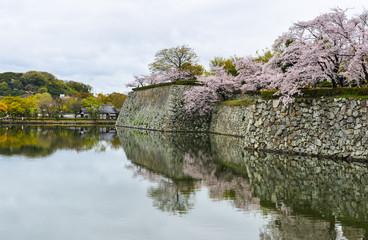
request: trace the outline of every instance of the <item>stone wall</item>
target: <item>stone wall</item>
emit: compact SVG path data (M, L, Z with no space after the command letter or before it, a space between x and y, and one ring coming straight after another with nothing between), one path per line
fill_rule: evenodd
M341 98L331 99L321 99L297 99L295 103L285 107L276 100L269 100L255 99L253 105L249 106L217 106L213 114L210 131L218 133L243 136L244 147L258 149L313 155L321 155L342 158L368 159L368 150L365 145L368 144L368 127L367 120L368 116L366 103L365 99L361 100Z
M149 89L133 92L130 93L125 103L115 125L120 126L137 128L172 132L181 131L195 131L199 132L208 130L209 126L209 118L201 118L197 116L187 116L183 107L183 95L185 91L191 88L190 86L169 86Z
M300 154L326 156L340 158L368 159L368 122L367 124L368 114L366 99L361 100L341 98L297 99L295 103L285 107L276 100L264 100L257 98L252 99L253 104L245 106L235 106L217 105L212 114L211 118L202 118L198 116L188 116L183 109L183 93L192 87L188 86L169 86L144 90L130 93L128 98L122 109L117 122L118 126L130 127L166 131L183 131L210 132L243 137L242 141L245 148L294 153ZM238 96L236 98L248 98L251 96Z

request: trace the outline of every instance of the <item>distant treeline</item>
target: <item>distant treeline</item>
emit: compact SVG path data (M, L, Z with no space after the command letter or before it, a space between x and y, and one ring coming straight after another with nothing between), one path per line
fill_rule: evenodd
M83 92L90 93L93 88L89 85L74 81L67 81L58 79L52 74L47 72L31 71L24 73L18 73L10 72L0 73L0 96L18 96L34 94L39 93L49 93L53 97L60 96L60 94L63 94L71 96L72 95L79 92Z

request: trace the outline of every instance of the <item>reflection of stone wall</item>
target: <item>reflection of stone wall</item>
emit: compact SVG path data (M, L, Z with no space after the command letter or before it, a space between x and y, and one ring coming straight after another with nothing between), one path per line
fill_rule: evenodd
M185 214L193 208L194 204L194 192L197 180L183 171L185 153L191 149L208 151L209 136L204 134L163 133L155 131L149 131L127 128L117 128L118 135L127 157L133 164L127 167L133 170L135 175L139 175L152 182L157 183L157 185L148 189L147 194L153 201L153 206L163 211L175 214ZM159 177L160 175L165 177Z
M182 134L166 133L118 128L118 135L128 158L134 163L173 180L164 184L158 180L159 187L150 190L149 195L158 207L164 211L192 208L190 198L185 196L186 191L189 195L196 185L207 187L211 198L230 201L235 208L245 211L259 209L265 212L272 220L263 233L264 239L332 239L340 234L350 239L357 239L362 238L364 234L368 234L368 204L366 200L368 196L368 168L366 164L298 156L283 155L270 153L248 151L244 149L242 138L219 135L191 134ZM162 204L168 199L177 199L178 194L184 194L181 202L168 201L172 204ZM188 185L187 180L193 183Z
M116 128L121 142L128 159L133 163L146 169L137 168L135 172L149 180L159 184L161 190L155 189L154 199L167 198L169 192L175 193L179 191L168 191L168 189L177 188L182 192L186 192L190 193L193 189L188 186L200 185L205 186L209 189L210 197L219 200L231 200L234 206L244 211L259 209L259 199L253 198L248 181L242 176L234 175L231 169L217 164L213 161L211 153L210 135L206 134L182 133L164 133L153 131L148 131L125 128ZM160 174L174 181L172 182L164 181L156 176L156 174ZM157 196L160 193L165 196ZM133 169L135 167L128 167Z
M175 134L169 133L163 134L160 132L148 131L125 128L117 128L118 135L127 157L130 160L134 163L145 167L154 172L162 174L169 178L174 179L190 178L189 176L184 174L182 170L183 166L183 160L185 152L192 146L196 149L209 148L203 145L207 142L208 136L203 134Z
M338 224L334 225L329 222L320 220L320 221L303 216L294 216L286 212L281 212L273 214L273 220L262 230L261 239L267 239L271 240L275 239L290 240L315 240L319 239L323 240L338 239L343 239L352 240L363 239L364 234L364 230L358 229L351 227L346 227L342 230Z
M226 136L212 135L211 140L212 149L214 150L212 156L218 161L222 163L234 166L244 172L248 177L254 196L259 198L263 201L267 201L279 204L283 203L289 207L297 214L311 214L323 219L336 218L342 222L350 220L359 221L365 225L365 220L368 216L368 204L366 200L368 197L368 165L361 163L355 163L343 161L337 161L308 157L284 155L268 153L251 152L243 149L241 142L235 138Z
M190 86L181 86L178 85L174 86L169 86L131 92L126 101L117 120L116 126L121 126L139 128L166 131L207 131L209 122L208 118L200 118L196 116L192 117L187 115L183 107L183 95L185 91L191 88Z
M234 169L234 179L245 179L249 182L252 196L263 202L271 202L275 204L284 204L297 214L306 214L311 213L316 217L323 219L337 218L346 221L350 220L359 221L368 218L368 174L368 166L362 163L330 160L310 157L283 155L278 154L248 151L244 149L242 139L228 136L197 134L181 134L139 131L134 129L118 128L118 136L128 158L134 163L172 179L198 179L207 180L207 184L213 186L208 179L214 182L228 185L231 181L225 184L221 176L221 172L228 174L223 166ZM199 158L191 163L184 158L189 154L192 159ZM231 179L229 176L223 179ZM204 161L205 158L210 160ZM210 172L206 173L206 169Z
M196 179L201 179L202 185L207 187L211 198L219 200L231 200L233 206L240 210L247 211L259 210L260 208L259 199L253 197L248 180L242 175L238 175L233 172L231 168L219 164L213 161L211 154L204 154L202 151L185 153L183 172Z

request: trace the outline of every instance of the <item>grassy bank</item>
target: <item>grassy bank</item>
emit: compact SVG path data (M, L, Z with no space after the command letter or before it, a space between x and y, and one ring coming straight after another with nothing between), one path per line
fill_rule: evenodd
M141 87L137 87L132 89L134 91L138 91L155 88L160 87L168 86L179 85L199 86L200 86L204 85L203 84L194 80L184 80L182 81L170 82L155 84Z
M300 89L302 94L302 96L296 98L316 98L325 97L346 98L355 98L357 99L368 98L368 88L364 87L360 88L356 88L353 87L349 88L326 88L310 89L308 88L304 89ZM273 95L278 91L274 90L271 90L267 91L254 91L255 93L260 95L263 99L277 99L280 97L276 95Z

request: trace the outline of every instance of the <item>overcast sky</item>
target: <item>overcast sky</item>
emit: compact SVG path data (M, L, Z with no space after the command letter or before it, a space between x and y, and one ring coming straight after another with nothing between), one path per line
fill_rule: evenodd
M186 44L193 48L200 58L200 63L207 69L210 60L217 56L227 57L235 55L240 56L254 55L256 51L271 47L274 40L291 26L294 21L309 20L335 7L352 8L350 14L358 13L368 8L368 0L180 0L15 0L0 0L0 72L23 72L34 70L51 72L60 79L78 81L89 84L94 88L94 92L128 92L124 84L132 81L134 75L149 74L147 64L153 62L155 53L161 49Z

